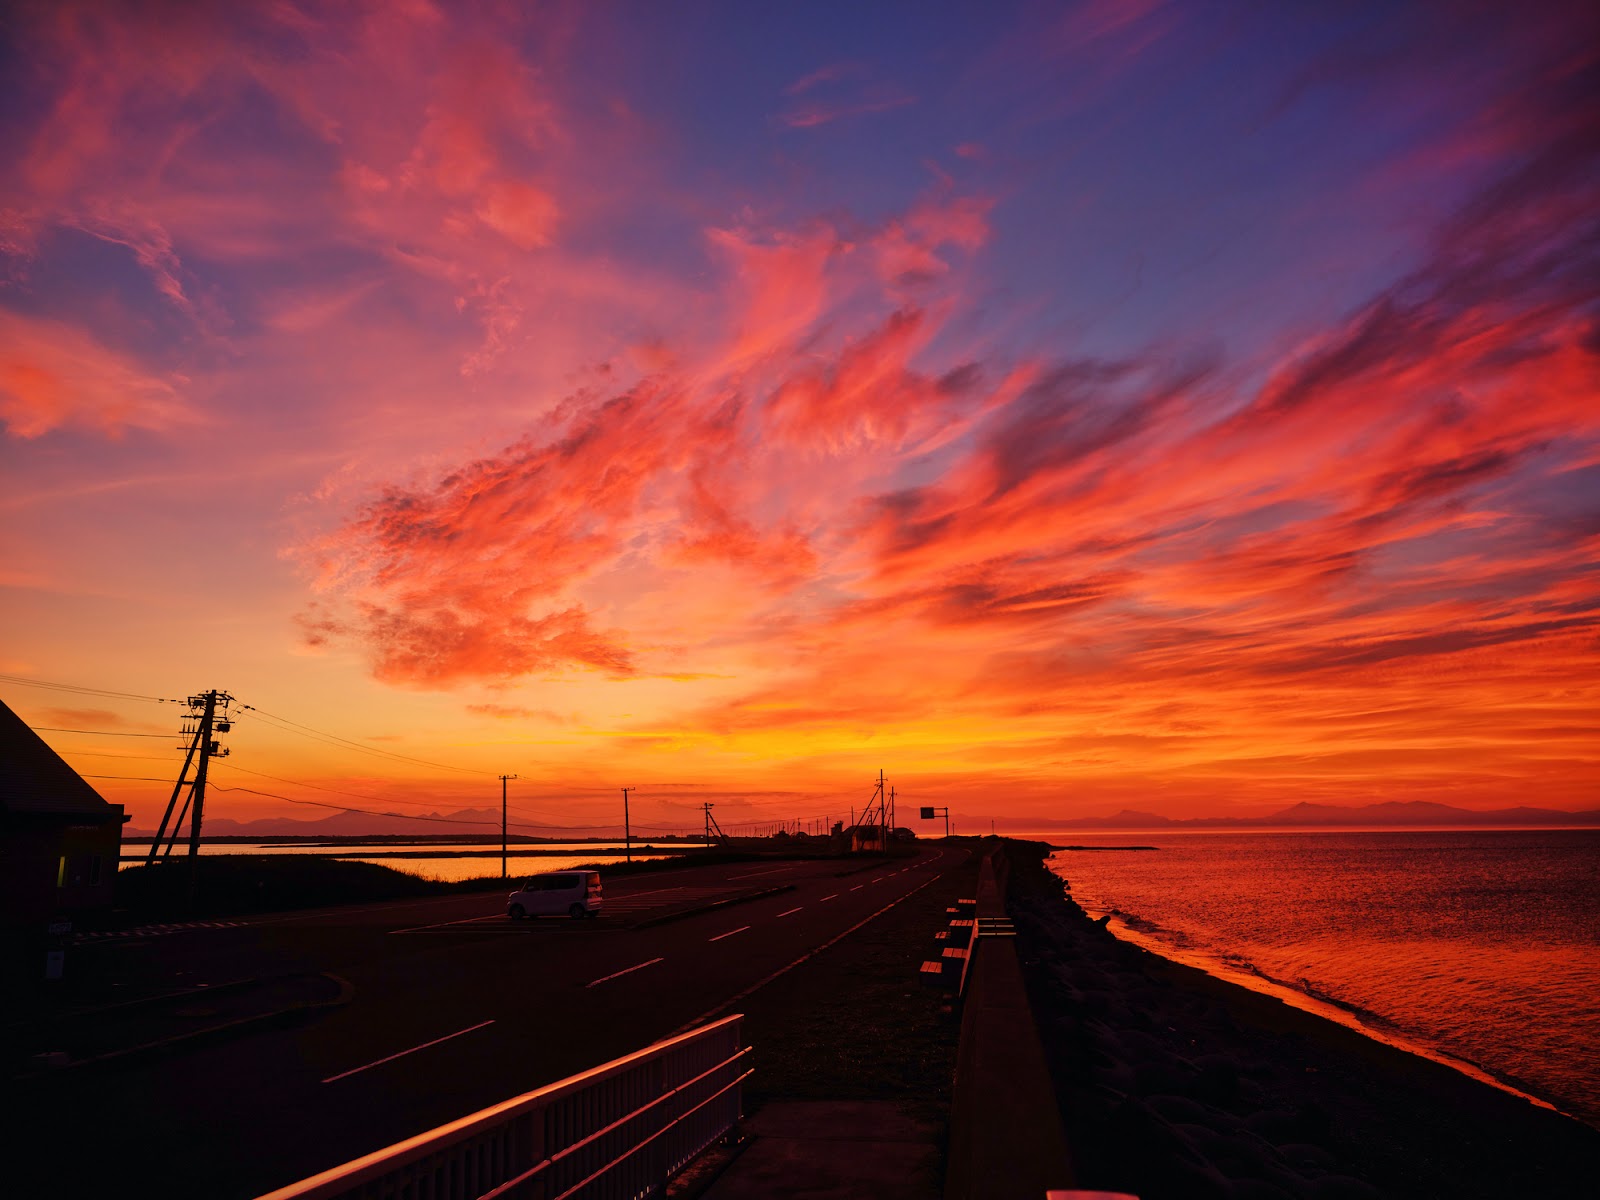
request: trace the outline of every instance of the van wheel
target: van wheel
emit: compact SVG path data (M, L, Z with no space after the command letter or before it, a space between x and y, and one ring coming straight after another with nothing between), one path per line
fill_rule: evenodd
M569 909L569 915L574 919L581 919L586 915L586 911L583 905L579 903L573 903Z
M525 915L525 911L521 905L511 905L508 911L509 916L513 919L518 920L522 919Z

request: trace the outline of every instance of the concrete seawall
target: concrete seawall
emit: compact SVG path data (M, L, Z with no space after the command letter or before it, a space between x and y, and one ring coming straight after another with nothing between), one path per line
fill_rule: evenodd
M981 931L988 924L998 931L976 935L969 951L952 1106L945 1200L1042 1200L1048 1189L1072 1187L1073 1176L1055 1093L1045 1063L1044 1051L1029 1004L1014 937L1009 934L1004 891L1006 867L1003 853L996 849L981 861L976 897L976 918Z

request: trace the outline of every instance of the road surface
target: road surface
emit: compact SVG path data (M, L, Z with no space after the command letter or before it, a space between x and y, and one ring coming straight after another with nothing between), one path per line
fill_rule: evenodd
M9 1131L14 1146L28 1146L21 1194L246 1197L258 1194L631 1051L712 1016L736 1010L743 996L966 861L965 849L936 847L863 869L847 860L764 862L689 868L607 882L605 916L593 922L556 918L514 922L503 916L499 892L161 928L75 945L73 970L121 979L123 995L295 971L329 972L349 983L350 1002L286 1028L260 1028L124 1063L72 1068L19 1084L27 1110ZM773 894L651 925L651 919L760 888Z

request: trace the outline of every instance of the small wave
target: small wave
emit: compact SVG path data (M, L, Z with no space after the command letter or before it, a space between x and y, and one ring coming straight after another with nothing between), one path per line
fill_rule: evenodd
M1190 935L1180 930L1165 927L1154 921L1131 912L1116 908L1105 909L1107 914L1120 922L1122 926L1139 934L1150 937L1175 949L1185 951L1192 950L1196 944Z
M1163 932L1163 927L1157 923L1135 914L1114 908L1109 910L1110 914L1127 927L1143 933L1156 934Z
M1312 983L1309 979L1302 978L1292 985L1311 998L1351 1014L1364 1024L1382 1030L1400 1032L1403 1027L1391 1019L1365 1006L1346 1000L1331 992Z
M1099 845L1061 845L1050 847L1054 851L1151 851L1158 850L1160 847L1146 845L1107 846Z

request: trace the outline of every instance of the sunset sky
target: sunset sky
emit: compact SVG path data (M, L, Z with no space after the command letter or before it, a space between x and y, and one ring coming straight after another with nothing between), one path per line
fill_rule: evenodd
M959 822L1100 815L1126 807L1172 815L1254 815L1296 803L1429 799L1468 807L1600 805L1600 10L1590 3L1066 4L76 4L8 5L0 77L0 695L109 798L153 826L177 769L178 706L146 700L225 688L243 703L207 814L317 818L333 803L411 813L498 805L502 773L523 829L617 823L623 785L642 827L696 826L704 799L727 821L847 815L884 769L902 806L949 805ZM80 685L129 697L59 692L17 680Z

